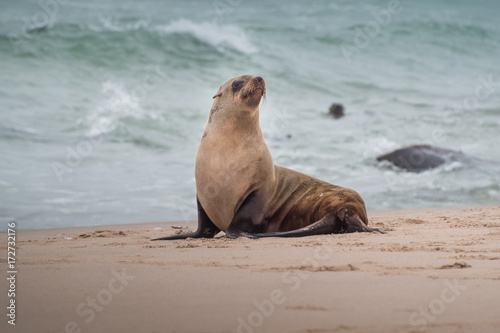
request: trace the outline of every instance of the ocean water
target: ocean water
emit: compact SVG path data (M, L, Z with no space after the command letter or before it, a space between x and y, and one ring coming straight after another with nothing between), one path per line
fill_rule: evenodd
M467 1L262 1L230 0L211 1L25 0L0 2L0 212L1 230L5 230L7 221L16 220L20 229L196 219L194 167L195 156L215 91L226 79L241 74L261 75L267 82L267 97L261 111L261 126L275 163L360 192L369 210L429 207L495 205L500 204L500 35L500 5L495 0ZM376 156L407 145L424 143L456 150L478 159L459 160L416 175L375 160ZM326 115L332 102L344 104L347 116L337 120Z

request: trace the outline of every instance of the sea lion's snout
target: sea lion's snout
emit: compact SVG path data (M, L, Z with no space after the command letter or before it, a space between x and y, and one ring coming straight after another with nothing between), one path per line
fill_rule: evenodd
M262 85L264 91L265 89L265 81L262 77L258 76L254 78L257 80L258 84Z
M248 106L253 108L258 106L261 100L265 93L265 82L263 78L259 76L247 76L242 79L244 80L237 80L233 81L232 87L233 93L237 95L241 102Z
M256 83L255 84L255 89L253 90L258 90L258 89L262 90L262 96L265 92L265 81L262 77L258 76L254 79L258 82Z

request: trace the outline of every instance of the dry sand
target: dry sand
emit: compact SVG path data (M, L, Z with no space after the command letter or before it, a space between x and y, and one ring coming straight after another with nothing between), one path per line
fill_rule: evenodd
M220 234L214 239L197 239L151 242L150 238L174 233L173 225L187 225L195 229L196 222L156 223L23 231L17 231L16 327L7 324L7 281L2 279L0 298L4 314L0 328L2 332L312 332L500 332L500 206L456 209L430 209L369 212L370 224L389 232L385 235L364 233L316 236L290 239L271 238L258 240L242 239L231 240ZM1 233L1 267L6 277L6 233Z

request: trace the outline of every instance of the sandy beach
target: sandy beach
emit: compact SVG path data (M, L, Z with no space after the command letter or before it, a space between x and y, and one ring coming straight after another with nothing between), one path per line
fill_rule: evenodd
M221 233L214 239L196 239L150 242L151 238L179 232L171 227L180 225L195 228L196 222L149 223L56 229L17 231L15 291L16 326L8 325L8 280L2 279L3 320L0 326L2 332L337 332L496 332L500 326L500 207L425 209L369 212L370 224L388 232L384 235L359 233L287 239L273 238L254 240L244 238L233 240ZM8 278L6 232L0 234L2 252L1 267Z

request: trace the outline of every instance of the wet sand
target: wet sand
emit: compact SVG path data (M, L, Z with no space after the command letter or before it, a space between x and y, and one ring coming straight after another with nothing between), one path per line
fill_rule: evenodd
M135 224L39 230L17 231L16 326L7 325L8 285L6 278L2 279L3 320L0 326L2 332L308 332L496 332L500 326L500 207L477 207L368 212L371 225L387 231L387 235L362 233L286 239L274 238L256 240L244 239L229 240L222 232L214 239L196 239L150 242L151 238L178 232L170 226L183 225L195 229L196 222L141 223ZM7 276L7 233L0 233L2 254L1 268Z

